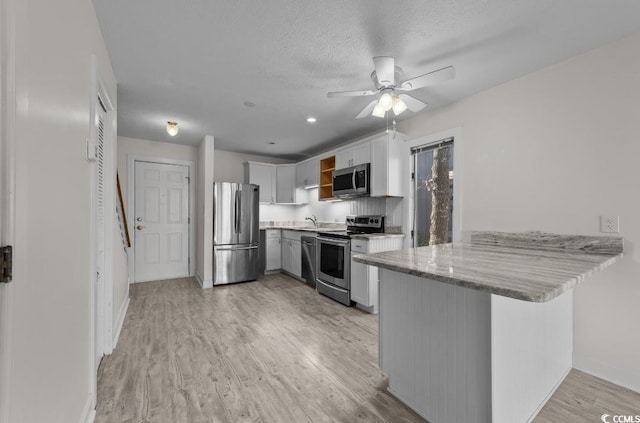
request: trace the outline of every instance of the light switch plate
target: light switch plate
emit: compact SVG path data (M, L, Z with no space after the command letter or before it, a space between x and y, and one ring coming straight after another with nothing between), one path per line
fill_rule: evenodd
M619 216L602 215L604 216L600 216L600 232L605 233L619 233Z

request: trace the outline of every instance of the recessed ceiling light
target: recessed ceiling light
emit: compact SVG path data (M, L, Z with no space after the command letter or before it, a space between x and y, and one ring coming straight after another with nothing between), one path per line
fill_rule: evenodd
M271 141L272 142L268 142L269 145L275 145L275 142Z
M244 104L247 107L255 107L256 105L256 104L250 101L244 101L243 105Z
M315 117L309 116L311 117L307 117L306 122L310 124L313 124L317 122L317 119Z

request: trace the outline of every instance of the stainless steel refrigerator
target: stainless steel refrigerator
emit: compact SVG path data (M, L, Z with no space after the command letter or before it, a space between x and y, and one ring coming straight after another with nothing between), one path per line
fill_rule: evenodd
M259 270L259 186L252 184L241 184L225 182L214 182L214 241L213 284L215 285L254 280L258 278Z

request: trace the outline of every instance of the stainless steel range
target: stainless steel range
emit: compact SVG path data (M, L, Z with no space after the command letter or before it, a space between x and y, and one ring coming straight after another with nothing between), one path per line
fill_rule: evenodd
M318 292L348 306L353 304L350 298L351 278L350 272L351 266L351 235L366 233L384 233L384 216L378 215L368 215L366 216L347 216L346 220L347 230L343 231L319 232L317 238L316 261L317 274L316 285Z

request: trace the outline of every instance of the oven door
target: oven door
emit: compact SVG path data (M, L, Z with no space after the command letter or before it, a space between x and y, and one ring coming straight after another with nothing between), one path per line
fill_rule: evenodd
M350 240L319 237L317 239L317 277L320 281L334 285L349 290L350 288Z

